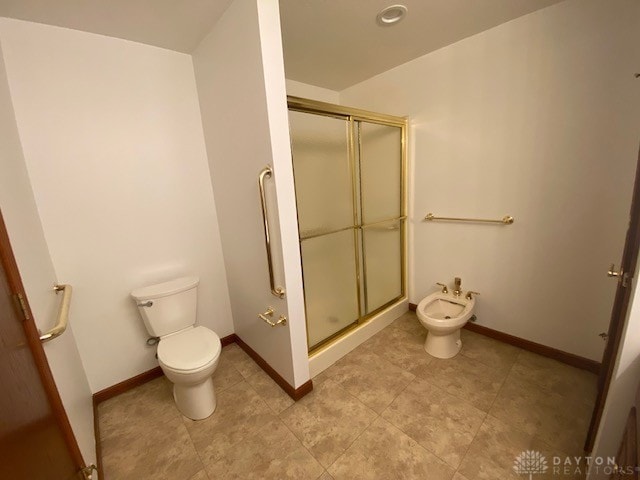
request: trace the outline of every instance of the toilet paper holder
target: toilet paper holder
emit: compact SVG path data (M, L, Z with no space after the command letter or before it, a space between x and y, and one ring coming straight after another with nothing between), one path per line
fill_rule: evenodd
M265 312L258 314L258 318L262 319L266 323L271 327L275 327L279 325L286 326L287 320L286 316L280 315L279 319L275 322L270 319L273 317L274 311L273 307L269 306Z

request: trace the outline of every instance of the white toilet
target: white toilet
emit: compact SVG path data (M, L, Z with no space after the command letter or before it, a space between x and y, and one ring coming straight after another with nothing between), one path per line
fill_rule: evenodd
M221 343L217 334L203 326L195 326L196 316L198 277L184 277L170 281L137 289L131 292L131 296L135 299L147 330L152 337L159 337L157 357L164 374L173 384L174 399L178 408L183 415L194 420L204 419L212 414L216 407L216 399L212 379L212 375L218 364L221 351Z
M468 292L464 297L459 289L449 292L447 288L443 286L443 290L432 294L424 298L417 306L416 312L420 322L428 331L424 346L425 351L432 356L444 359L451 358L458 354L462 346L460 335L460 330L472 316L474 312L476 292Z

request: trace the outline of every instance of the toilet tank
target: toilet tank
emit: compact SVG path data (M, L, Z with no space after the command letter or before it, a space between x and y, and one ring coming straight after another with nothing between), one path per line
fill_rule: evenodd
M135 299L147 330L153 337L161 337L178 331L195 324L196 317L198 277L183 277L169 281L137 289L131 292L131 296ZM150 306L140 306L146 302L151 302Z

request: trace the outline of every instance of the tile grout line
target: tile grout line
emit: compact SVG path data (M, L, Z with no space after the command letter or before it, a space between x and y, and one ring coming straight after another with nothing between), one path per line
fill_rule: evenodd
M248 386L258 397L264 404L271 414L292 434L294 438L309 454L323 470L321 474L316 478L320 478L326 470L324 467L309 450L304 444L286 424L281 417L281 413L282 413L292 407L297 403L295 402L286 408L280 413L276 413L271 407L264 397L258 393L256 389L247 381L247 378L242 377L242 381L246 383ZM262 426L261 424L249 433L252 434ZM249 375L251 376L256 375L260 372L256 372L255 374Z
M421 447L428 452L432 454L446 465L454 470L454 477L460 465L454 467L441 457L435 452L424 446L401 427L389 420L383 419L383 420L387 421L403 433L413 440ZM488 413L481 410L474 406L475 409L480 411L483 414L481 423L464 453L461 457L460 464L466 455L470 446L488 415ZM447 392L442 388L436 385L427 382L432 387L442 391L446 394L454 397L460 399L460 398ZM393 402L383 410L380 416L390 407ZM408 384L401 393L405 391L408 388L409 384ZM468 405L473 406L470 402L464 402ZM398 394L397 398L401 394ZM420 377L416 377L416 379Z
M331 464L325 467L320 462L306 446L298 436L292 431L293 434L307 450L316 461L322 466L324 470L328 473L328 469L340 459L353 444L374 422L380 416L377 412L366 405L356 397L349 392L338 382L334 381L338 387L342 389L345 393L351 397L358 403L376 414L369 423L354 439L338 456ZM323 384L328 380L332 380L332 377L329 377L322 382ZM293 407L295 403L288 407L289 408ZM289 428L286 424L284 425Z
M169 422L175 418L181 419L182 415L177 408L173 399L171 396L171 401L172 411L174 411L176 415L165 418L159 421L155 418L148 420L144 421L143 424L157 425L159 424L163 425ZM118 432L114 432L112 433L100 438L100 443L113 437L118 435ZM148 384L155 381L160 381L165 378L164 376L146 383L140 386L133 390L130 390L131 392ZM104 402L101 402L99 405L112 401L119 398L121 396L117 396ZM98 407L97 411L98 415L98 422L100 422L100 418L104 416L100 413L100 409ZM104 430L104 426L99 423L101 432L105 431ZM103 451L103 457L107 455ZM172 389L173 384L171 384Z
M195 443L188 428L187 429L185 425L190 441L196 453L204 471L209 479L209 472L207 467L204 461L198 448L196 448ZM268 405L264 400L246 380L238 371L238 374L241 378L241 380L224 390L222 391L227 391L243 382L246 383L249 388L254 391L260 400L264 403L267 408L271 411ZM261 425L251 430L249 433L253 434L255 430L259 429ZM181 417L181 421L184 426L184 421ZM230 366L235 369L233 365ZM217 394L216 396L216 403L217 401ZM215 415L215 410L214 412L212 415ZM222 393L221 391L216 393ZM217 404L216 407L217 410Z
M456 469L456 473L458 473L460 468L469 452L471 446L478 436L482 427L485 423L488 417L496 418L489 414L505 384L507 379L516 363L514 360L514 363L510 366L509 370L503 380L491 404L485 413L483 420L468 446L461 460L459 465Z
M290 405L281 412L276 415L278 419L300 444L318 464L322 467L323 471L318 478L320 478L327 470L313 454L310 450L304 443L288 425L283 420L281 415L288 410L294 407L298 403L294 401L294 403Z
M426 452L432 455L440 461L446 466L452 469L453 471L452 475L450 480L456 475L457 469L453 467L447 462L443 459L437 454L421 444L419 441L414 438L400 427L391 421L381 417L383 413L388 409L391 404L389 404L378 416L376 419L379 418L388 423L395 428L405 435L414 442L415 442L417 446L424 450ZM404 392L408 386L406 386L400 393Z
M372 426L374 422L380 418L385 421L386 421L395 427L410 438L415 441L415 440L400 429L391 422L388 422L386 419L382 418L382 415L402 392L404 392L408 387L411 381L415 380L416 376L414 374L414 379L409 382L403 387L389 404L379 413L372 409L366 405L356 397L350 393L342 387L348 395L352 396L356 401L363 405L370 410L377 414L372 420L354 439L344 450L332 463L327 469L338 461L355 442Z

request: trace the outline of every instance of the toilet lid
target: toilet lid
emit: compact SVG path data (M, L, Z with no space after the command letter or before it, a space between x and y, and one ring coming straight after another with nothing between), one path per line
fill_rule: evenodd
M178 370L192 370L200 368L215 360L219 355L221 351L221 343L219 337L212 331L205 327L199 326L164 338L159 342L157 352L159 360L170 368Z

